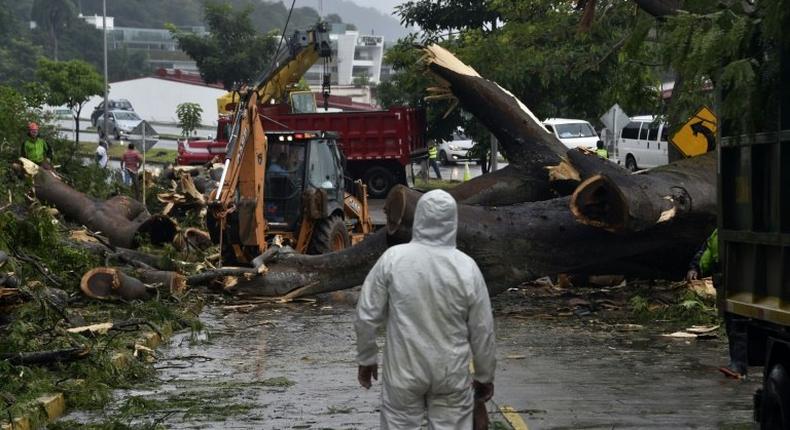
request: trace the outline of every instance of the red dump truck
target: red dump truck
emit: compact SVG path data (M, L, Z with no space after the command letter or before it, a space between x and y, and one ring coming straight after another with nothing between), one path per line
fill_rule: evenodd
M337 132L341 148L346 160L346 170L353 179L362 179L367 186L369 195L374 198L383 198L396 183L406 184L406 167L412 160L427 156L427 146L425 137L426 123L424 110L419 108L395 107L388 110L302 113L291 113L288 104L261 106L259 111L266 131L287 131L316 130ZM179 142L177 165L194 165L207 163L217 156L224 158L232 119L228 116L221 116L218 121L217 134L215 140L194 140Z

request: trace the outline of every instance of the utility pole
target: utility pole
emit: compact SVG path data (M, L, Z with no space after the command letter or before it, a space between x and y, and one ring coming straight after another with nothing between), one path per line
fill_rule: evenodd
M107 38L106 11L106 0L102 0L103 10L103 50L104 72L104 100L103 123L102 130L106 137L107 133L108 102L108 71ZM103 138L99 135L99 139Z

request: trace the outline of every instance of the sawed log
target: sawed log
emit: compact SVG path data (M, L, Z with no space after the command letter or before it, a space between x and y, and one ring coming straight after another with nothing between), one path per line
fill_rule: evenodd
M174 221L168 217L156 215L151 216L140 202L125 196L116 196L105 201L92 198L74 189L60 180L50 170L42 169L27 160L23 160L25 170L32 175L37 198L55 207L65 216L107 236L113 245L128 248L137 247L140 235L147 235L154 244L170 243L176 234L177 227Z

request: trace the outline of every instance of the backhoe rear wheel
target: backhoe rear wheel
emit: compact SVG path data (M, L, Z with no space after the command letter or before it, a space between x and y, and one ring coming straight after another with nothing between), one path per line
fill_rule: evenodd
M342 217L338 215L334 215L327 218L316 222L310 244L308 250L308 254L322 254L341 250L350 246L350 237Z

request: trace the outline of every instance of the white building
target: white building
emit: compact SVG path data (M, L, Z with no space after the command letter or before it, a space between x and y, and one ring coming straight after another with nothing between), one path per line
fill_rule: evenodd
M362 35L357 31L346 30L345 24L333 24L330 34L330 38L332 46L332 60L330 64L331 78L331 85L350 86L361 81L367 81L371 83L379 83L381 79L381 72L384 49L384 40L382 36L370 35ZM321 86L323 71L323 62L319 61L305 74L305 78L310 85Z
M140 117L147 121L155 123L177 124L176 106L187 101L199 104L202 108L202 122L204 126L216 127L218 114L217 107L217 98L225 93L224 89L202 84L191 83L169 77L146 77L110 83L109 99L126 99L130 101L134 109ZM99 103L103 101L102 95L92 98L83 108L81 117L88 118Z
M102 16L95 15L91 16L85 16L81 14L78 16L90 25L95 27L97 29L102 30L104 27L104 20ZM114 17L108 16L106 18L106 26L108 30L114 29Z

